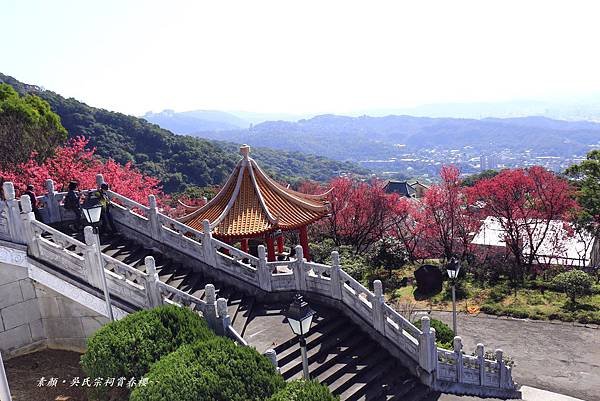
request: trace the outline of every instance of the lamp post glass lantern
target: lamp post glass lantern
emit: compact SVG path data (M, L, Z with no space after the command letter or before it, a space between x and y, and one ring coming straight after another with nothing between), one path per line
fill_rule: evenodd
M102 207L99 203L95 205L88 205L83 207L82 209L87 222L94 228L94 232L97 233L98 229L98 223L100 222Z
M456 302L455 287L458 277L460 269L460 262L452 257L447 266L447 273L450 279L452 288L453 317L453 326L454 336L457 336L456 307Z
M308 361L306 349L306 343L305 336L309 331L311 327L313 317L315 313L310 307L300 294L296 294L288 309L287 315L286 316L292 332L298 336L301 350L303 369L303 374L305 379L309 380Z

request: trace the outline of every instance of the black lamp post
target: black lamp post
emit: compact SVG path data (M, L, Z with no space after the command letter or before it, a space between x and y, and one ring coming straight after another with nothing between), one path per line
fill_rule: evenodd
M288 309L286 317L293 333L299 336L299 341L301 350L303 369L303 373L304 379L309 380L308 362L305 336L308 332L310 330L313 317L315 313L310 307L300 294L296 294Z
M456 310L456 304L455 287L458 277L460 269L460 262L453 257L450 260L446 267L448 276L449 276L452 288L453 315L453 326L454 336L458 335L457 333Z
M100 269L101 280L108 314L111 321L115 321L113 313L110 296L106 279L104 268L104 262L101 254L99 232L98 228L102 211L102 206L98 203L89 202L82 207L83 213L87 221L91 225L95 237L94 241L96 245L96 252Z

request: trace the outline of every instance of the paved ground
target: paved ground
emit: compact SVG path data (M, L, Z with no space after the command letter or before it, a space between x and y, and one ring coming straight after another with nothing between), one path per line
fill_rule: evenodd
M513 372L513 378L520 384L563 394L588 401L600 401L600 329L576 326L568 324L501 318L486 315L472 316L459 313L457 322L459 335L463 338L464 352L472 352L479 341L489 349L501 348L508 355L514 358L517 365ZM451 325L451 312L432 312L432 317L439 318Z

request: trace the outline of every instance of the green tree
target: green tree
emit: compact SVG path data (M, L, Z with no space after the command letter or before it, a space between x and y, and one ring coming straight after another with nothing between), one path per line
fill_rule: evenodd
M9 84L0 84L0 167L4 168L27 161L33 152L37 153L39 160L43 160L52 154L56 146L64 142L67 137L67 131L61 124L59 116L52 111L48 103L37 96L33 95L20 96Z
M553 280L554 285L555 283L556 288L564 292L570 299L572 303L575 303L578 296L584 295L589 293L593 284L592 278L586 273L580 270L571 270L571 271L560 273Z
M574 164L565 171L565 174L571 178L573 184L577 189L577 196L579 203L583 209L579 217L580 221L590 223L595 221L595 225L600 224L600 150L593 150L587 154L586 159L578 164ZM590 229L594 231L593 225L590 225Z

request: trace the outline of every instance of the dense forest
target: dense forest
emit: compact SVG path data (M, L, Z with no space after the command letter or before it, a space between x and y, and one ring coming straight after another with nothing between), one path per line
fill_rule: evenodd
M166 192L177 192L185 190L189 185L206 186L222 184L239 158L237 154L238 144L218 142L188 136L178 135L140 118L89 106L73 98L65 98L54 92L20 82L12 77L0 74L0 81L10 85L21 94L35 94L48 102L53 110L60 116L62 125L68 130L69 137L84 136L90 139L90 145L96 147L96 154L104 158L111 158L121 163L132 161L142 172L160 179ZM341 172L366 173L367 171L351 163L333 161L322 157L265 149L252 149L252 156L280 180L293 181L300 179L327 180Z

